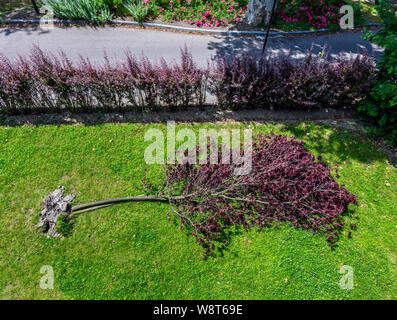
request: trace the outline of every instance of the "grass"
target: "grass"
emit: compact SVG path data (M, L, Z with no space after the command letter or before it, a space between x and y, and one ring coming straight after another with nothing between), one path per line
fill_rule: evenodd
M145 147L150 143L142 141L147 128L158 127L165 130L165 126L133 124L84 126L42 126L0 127L0 298L5 299L396 299L396 253L397 171L371 141L366 138L320 125L302 123L295 126L273 125L259 125L251 128L256 132L274 132L293 135L305 141L308 149L314 154L321 154L329 165L339 164L340 170L337 180L351 192L358 195L359 203L354 215L345 219L355 219L357 226L350 239L344 234L334 251L327 245L324 236L298 230L286 224L259 232L255 230L234 230L227 250L205 261L201 259L201 249L189 235L168 219L169 206L156 203L130 203L84 214L78 218L72 235L63 239L46 238L34 228L43 197L62 183L69 192L77 194L77 203L119 196L138 194L144 167L148 168L148 175L159 183L163 176L161 165L145 165L143 157ZM351 265L354 269L354 290L344 290L338 286L341 265ZM53 290L39 289L40 269L45 264L54 268L55 281ZM216 126L208 124L199 124L194 129Z

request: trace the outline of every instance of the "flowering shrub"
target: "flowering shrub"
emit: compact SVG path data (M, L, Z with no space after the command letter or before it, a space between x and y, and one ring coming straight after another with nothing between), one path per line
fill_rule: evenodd
M331 25L338 25L340 17L342 16L339 12L340 7L344 5L343 1L309 0L298 1L296 0L281 0L276 12L276 14L279 18L281 23L305 23L318 29L323 28L327 28Z
M225 24L239 22L245 13L247 6L246 1L240 0L230 0L208 1L195 0L179 1L174 2L171 0L166 8L160 7L159 13L163 13L165 20L180 20L196 26L217 27Z
M331 176L331 169L323 163L321 157L316 158L305 149L302 141L279 135L260 135L253 140L252 155L252 168L249 174L242 176L234 175L234 169L239 165L222 163L222 156L220 151L218 164L210 164L209 158L205 165L183 164L168 165L165 195L181 195L180 200L170 202L177 207L175 211L179 216L183 225L191 230L197 241L205 250L205 254L212 254L215 248L215 241L225 242L224 232L234 225L239 225L249 228L256 226L261 229L280 222L287 222L298 228L326 234L332 247L337 240L339 232L344 224L341 217L350 204L357 204L355 196L339 185Z
M372 60L367 56L358 56L353 62L345 62L342 58L332 62L326 57L315 57L310 53L303 63L292 63L286 57L270 58L258 58L247 55L230 59L221 58L217 59L210 76L210 89L217 96L219 107L238 109L246 107L251 108L271 108L280 109L285 108L309 110L323 106L340 107L351 106L363 99L370 89L372 80L376 77L376 71Z
M84 19L95 24L102 24L110 20L117 15L126 15L139 22L159 16L166 21L183 21L198 27L217 27L240 22L243 18L247 10L249 0L123 0L44 0L46 4L52 7L56 16L60 18L71 19ZM326 28L339 25L340 16L339 11L340 7L347 3L354 7L355 18L360 19L360 8L350 0L279 0L277 7L274 25L282 29L305 28Z

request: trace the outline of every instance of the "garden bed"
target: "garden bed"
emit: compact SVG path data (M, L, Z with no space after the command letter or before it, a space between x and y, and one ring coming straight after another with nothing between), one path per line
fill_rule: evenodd
M2 19L7 20L15 19L22 20L39 20L43 15L36 14L33 8L29 7L25 7L18 10L13 10L1 16ZM252 26L242 21L237 22L239 23L224 25L211 29L216 30L221 30L228 31L226 30L249 31L265 31L265 28L262 26ZM165 21L160 17L156 17L154 18L146 19L145 22L147 22L169 26L174 26L187 28L196 29L197 27L188 23L184 21ZM134 21L133 17L129 16L116 16L112 19L115 21L125 21L127 22ZM274 31L282 31L282 29L272 27L271 30Z
M220 30L255 31L265 31L265 25L250 25L245 22L244 17L246 10L246 1L238 2L230 2L224 1L225 5L212 7L212 3L221 3L221 1L210 1L207 8L205 4L199 5L195 4L193 9L182 1L174 1L177 5L163 1L160 6L155 0L144 0L141 7L146 9L139 10L135 6L132 13L119 4L113 8L109 7L109 16L103 20L94 20L88 16L72 14L55 15L59 18L75 20L87 20L97 24L112 20L147 22L187 28L198 28ZM340 30L337 20L338 9L330 4L326 5L319 0L310 0L306 7L295 4L291 1L280 1L279 7L276 11L272 27L272 31L294 31L328 29L335 31ZM361 2L361 11L355 7L355 12L362 12L356 14L355 25L379 22L370 0ZM3 14L3 19L40 19L41 15L37 15L30 5L22 10L13 11ZM117 0L107 0L111 3L117 3ZM352 2L357 7L356 0ZM189 9L189 13L184 13Z

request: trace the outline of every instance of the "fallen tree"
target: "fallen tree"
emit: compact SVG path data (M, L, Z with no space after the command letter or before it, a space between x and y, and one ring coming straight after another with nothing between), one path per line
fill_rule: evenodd
M234 170L241 165L229 163L218 153L218 164L201 164L179 163L167 166L165 181L157 194L143 195L112 199L72 206L74 195L64 196L64 187L61 187L46 197L38 226L43 227L45 232L52 236L57 236L56 226L58 218L63 215L72 218L81 213L131 201L158 201L170 203L173 212L183 226L189 230L204 249L204 256L213 254L216 243L225 242L225 232L235 225L248 229L255 226L261 229L277 223L287 222L299 229L327 234L327 240L333 247L343 226L342 216L349 204L357 204L356 197L338 184L331 175L331 168L326 165L320 157L315 157L306 150L302 141L279 135L260 135L254 139L252 147L252 167L247 175L236 175ZM153 189L152 185L144 179L143 183L148 191Z

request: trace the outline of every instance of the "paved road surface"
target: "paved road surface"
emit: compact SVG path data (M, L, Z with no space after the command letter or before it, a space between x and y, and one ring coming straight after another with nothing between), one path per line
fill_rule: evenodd
M100 28L96 29L88 27L55 28L51 30L43 30L37 27L29 28L0 28L0 52L9 57L14 57L20 54L28 54L33 44L37 44L42 48L55 52L61 49L67 53L72 59L77 59L79 55L90 57L93 61L101 61L105 49L110 58L115 61L123 57L123 53L127 48L138 55L143 53L151 59L155 60L163 56L168 62L178 57L179 49L186 44L191 51L199 65L205 65L208 60L219 55L235 55L244 51L255 52L260 52L263 38L196 35L182 33L158 31L149 29L145 30L129 28ZM319 52L326 45L334 55L340 53L348 59L364 49L378 58L383 54L381 49L373 46L360 38L362 32L349 32L336 34L316 36L285 37L275 36L269 39L268 48L275 54L285 54L290 52L290 59L302 59L312 46L314 52Z

